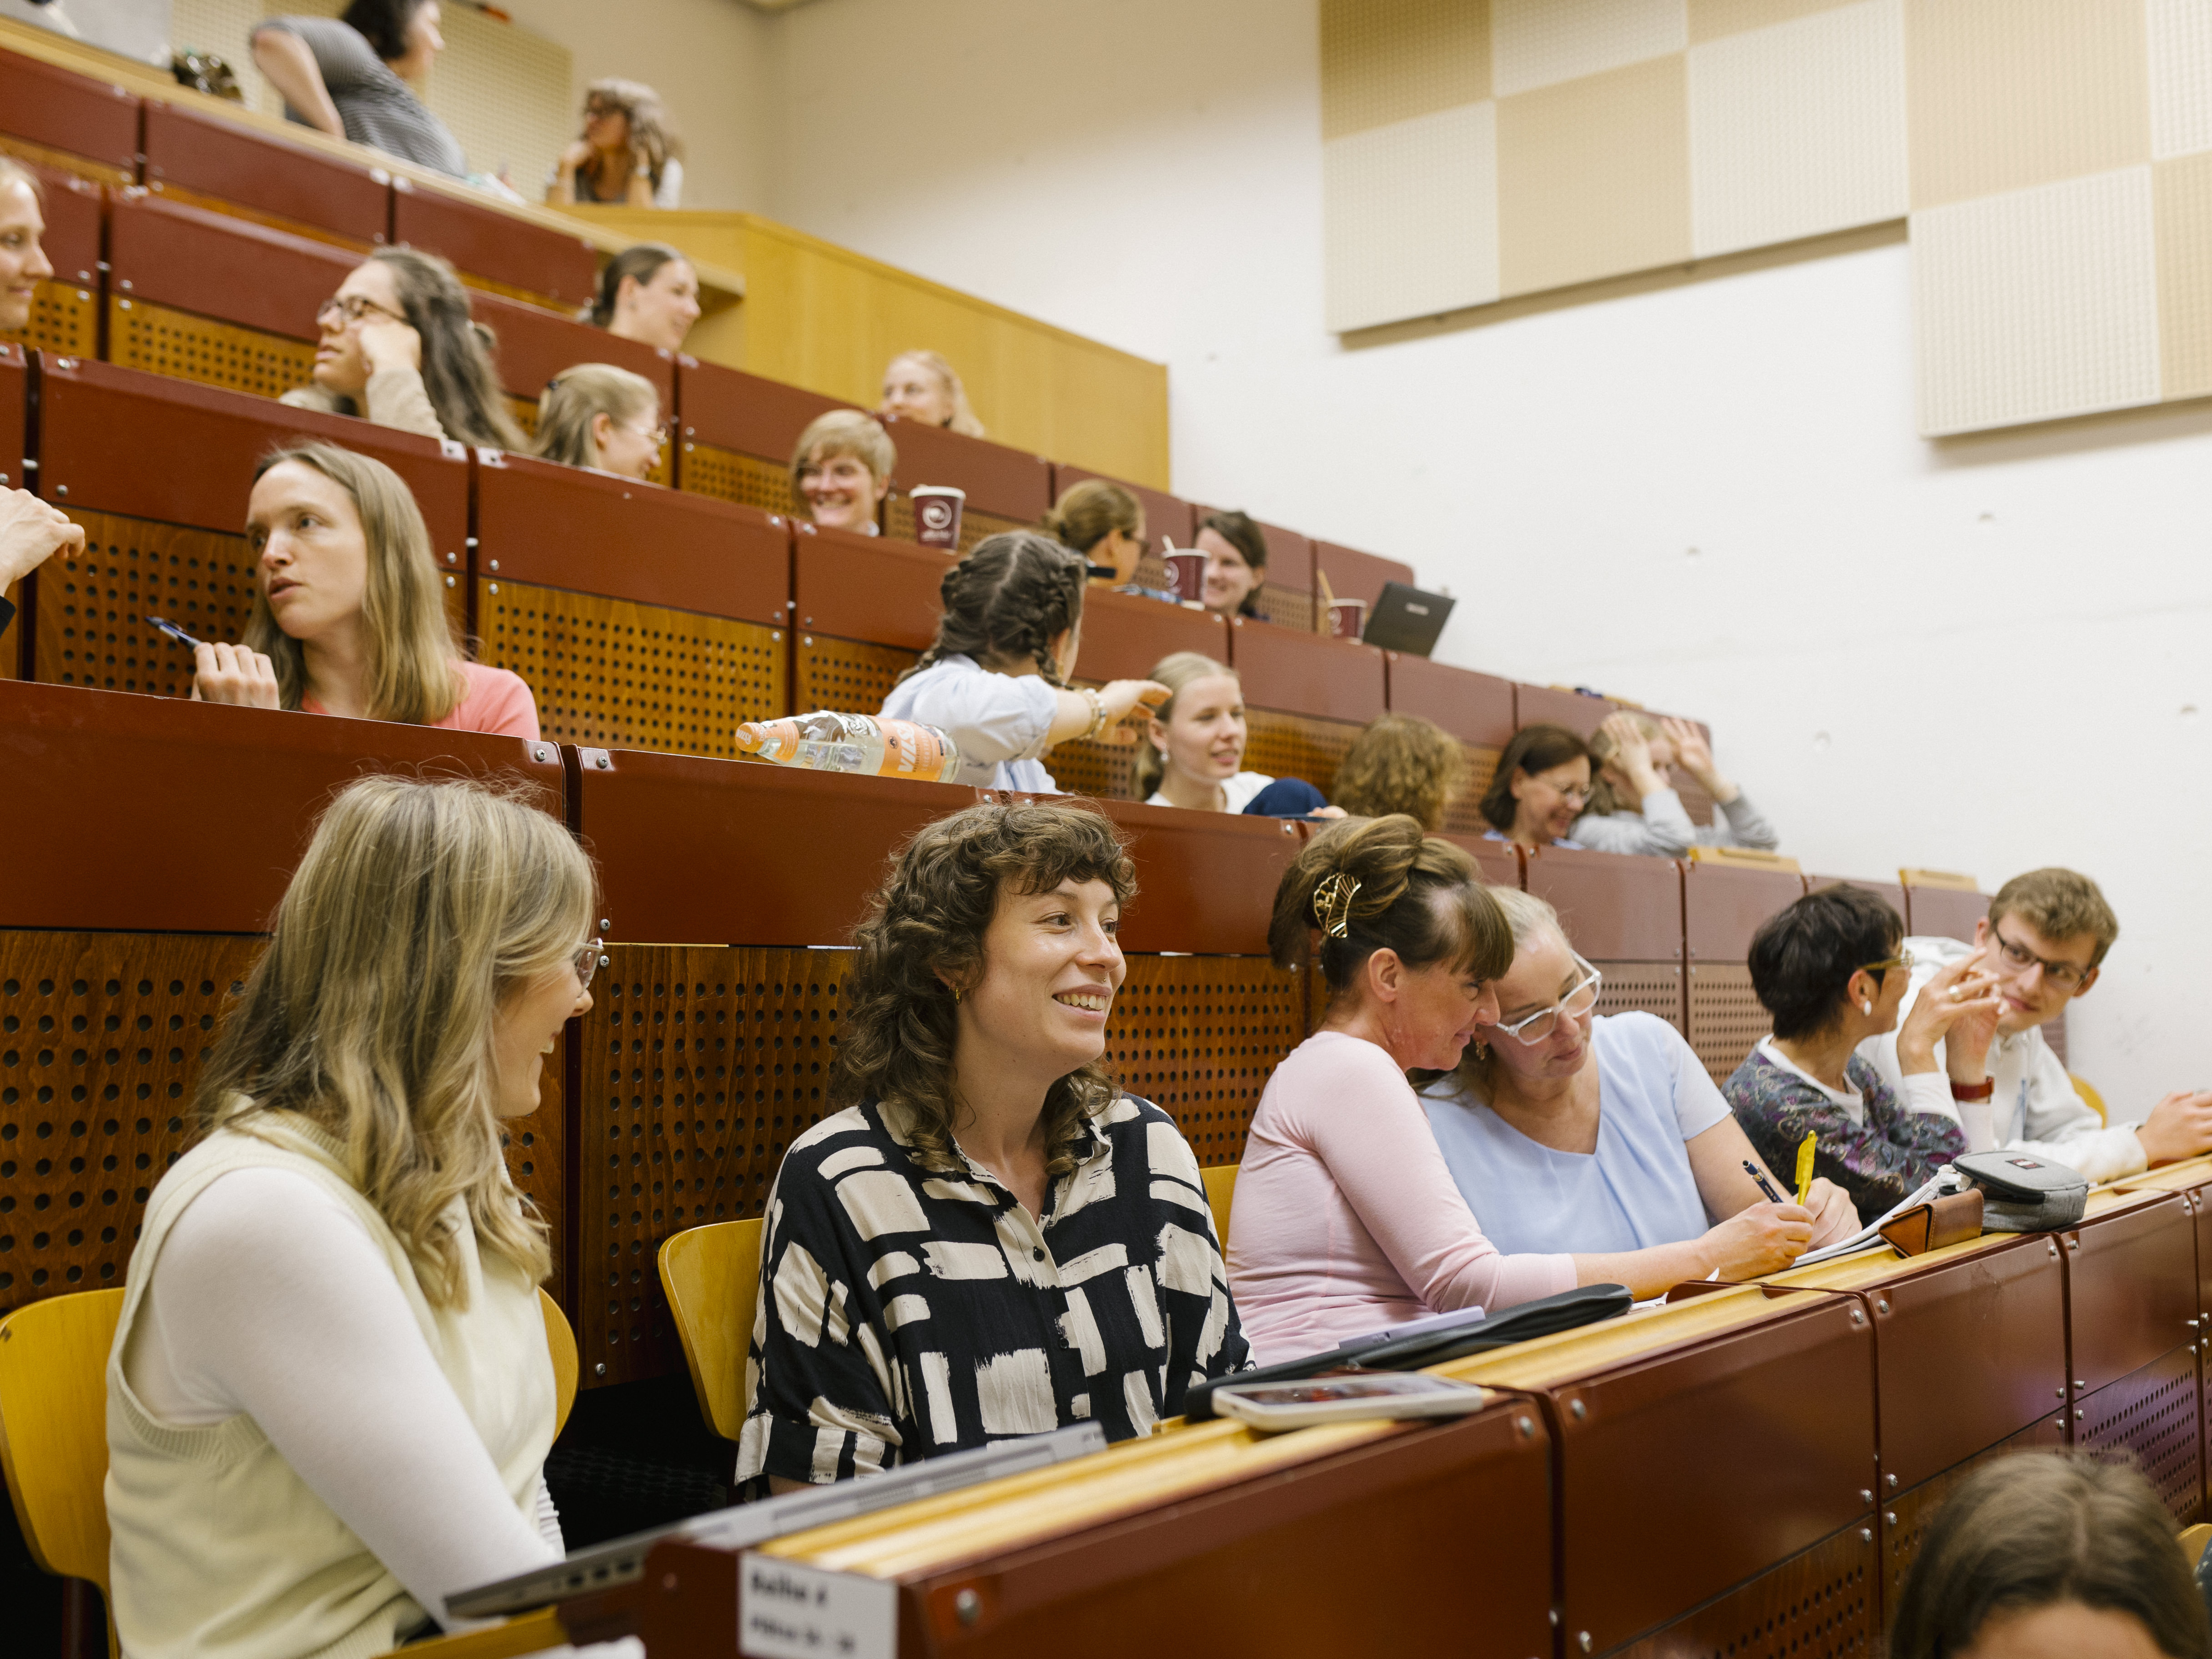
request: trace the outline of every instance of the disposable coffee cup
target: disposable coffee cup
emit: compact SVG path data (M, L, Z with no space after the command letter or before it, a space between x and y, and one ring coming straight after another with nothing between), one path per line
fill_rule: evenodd
M952 551L958 550L965 491L952 486L917 485L910 490L909 496L915 517L916 540L922 544Z
M1334 637L1357 641L1362 637L1368 605L1366 601L1358 599L1343 599L1333 602L1328 607L1330 634Z
M1164 556L1170 588L1178 601L1198 602L1202 600L1207 558L1202 551L1169 548Z

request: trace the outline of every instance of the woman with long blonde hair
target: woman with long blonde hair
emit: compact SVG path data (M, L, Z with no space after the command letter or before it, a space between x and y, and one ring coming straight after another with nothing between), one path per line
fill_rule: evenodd
M443 604L430 538L416 503L403 481L381 462L327 444L305 443L273 453L260 464L250 500L246 538L254 562L254 600L242 644L203 643L197 647L193 699L538 738L540 731L529 686L510 672L465 660Z
M606 363L585 363L567 369L549 383L539 402L536 452L541 458L566 465L610 472L648 482L665 451L668 435L656 386L639 374Z
M199 1139L155 1187L132 1259L106 1378L113 1611L124 1650L143 1659L381 1652L432 1626L452 1592L556 1560L563 1546L542 1474L556 1429L556 1389L537 1286L550 1265L544 1224L511 1185L501 1153L501 1127L538 1109L541 1058L591 1006L594 882L588 860L557 819L487 784L378 776L351 784L325 813L204 1072L195 1103Z
M987 430L970 406L962 380L947 359L934 350L914 349L901 353L885 367L879 415L939 427L966 436L982 437Z

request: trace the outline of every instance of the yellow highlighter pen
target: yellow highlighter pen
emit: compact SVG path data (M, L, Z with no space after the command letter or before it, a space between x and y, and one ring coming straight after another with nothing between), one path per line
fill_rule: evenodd
M1796 1185L1795 1200L1801 1206L1807 1205L1810 1186L1814 1178L1815 1134L1808 1133L1801 1144L1797 1153L1796 1176Z

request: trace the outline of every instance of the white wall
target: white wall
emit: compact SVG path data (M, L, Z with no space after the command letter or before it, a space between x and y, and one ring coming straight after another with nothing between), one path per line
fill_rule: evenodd
M805 229L1170 365L1177 490L1408 561L1462 599L1439 657L1519 678L1593 684L1714 721L1723 766L1748 784L1812 872L1878 875L1907 864L1970 871L1987 885L2043 862L2082 867L2101 880L2125 927L2105 981L2074 1012L2075 1064L2133 1115L2167 1088L2212 1082L2212 1063L2197 1060L2196 992L2212 939L2212 871L2195 834L2211 817L2212 409L2203 404L1935 445L1913 435L1909 253L1893 235L1816 258L1767 259L1697 279L1630 284L1349 349L1322 330L1317 46L1314 0L1106 0L1080 8L1004 0L823 0L781 18L780 164L768 211Z

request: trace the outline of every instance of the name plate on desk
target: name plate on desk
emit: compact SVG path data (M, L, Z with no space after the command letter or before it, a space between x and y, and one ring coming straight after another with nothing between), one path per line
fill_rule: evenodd
M738 1593L738 1649L749 1659L896 1659L897 1589L894 1583L854 1574L827 1571L750 1553L742 1557Z

